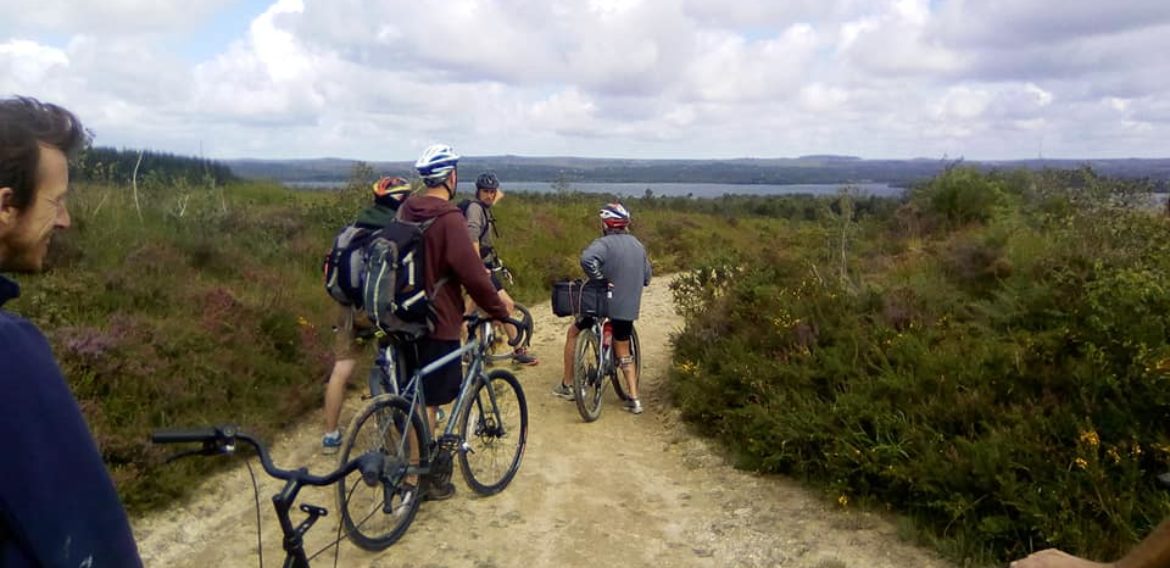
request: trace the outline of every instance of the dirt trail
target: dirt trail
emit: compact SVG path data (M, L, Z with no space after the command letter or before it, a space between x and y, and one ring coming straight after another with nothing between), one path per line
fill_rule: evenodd
M369 554L344 541L341 546L339 566L673 566L776 566L817 568L950 567L934 554L900 541L892 524L880 516L841 509L784 478L751 474L733 469L702 440L688 433L666 401L664 380L670 359L669 339L683 322L674 312L666 279L659 279L647 290L638 329L645 354L642 396L648 411L639 417L623 412L610 392L598 422L583 424L573 403L554 397L548 392L561 373L560 357L567 320L553 317L547 303L533 308L537 331L532 350L543 359L539 366L516 370L529 398L530 444L518 476L502 494L479 499L455 476L458 494L450 501L425 503L404 539L386 551ZM255 510L249 472L241 465L207 480L196 499L133 522L146 566L256 566ZM273 451L277 464L287 467L304 464L317 474L332 469L335 461L320 454L321 417L318 411L276 442ZM331 509L307 536L307 550L312 554L336 537L337 517L332 491L307 488L299 500ZM279 532L268 500L280 485L259 472L266 566L279 566L282 560ZM361 403L354 389L342 419L345 424ZM333 565L332 549L317 559L317 565Z

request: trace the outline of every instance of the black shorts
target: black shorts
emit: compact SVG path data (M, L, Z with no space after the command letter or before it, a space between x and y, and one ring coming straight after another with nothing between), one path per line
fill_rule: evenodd
M454 360L421 379L425 399L428 406L440 406L451 402L457 398L462 381L462 368L460 358L456 357ZM440 340L425 338L409 346L405 346L401 349L405 365L405 376L410 377L420 368L460 348L460 340Z
M612 326L613 339L616 341L629 341L633 332L633 321L625 320L609 319ZM593 326L595 322L595 318L591 317L579 317L574 324L578 330L584 330Z

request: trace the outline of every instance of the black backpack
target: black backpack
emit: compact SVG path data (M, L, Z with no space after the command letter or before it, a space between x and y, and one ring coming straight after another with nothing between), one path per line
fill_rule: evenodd
M375 233L366 248L366 270L363 284L362 305L368 317L380 331L398 340L411 341L425 337L433 328L433 306L425 287L425 257L424 234L439 216L420 222L410 222L397 218L385 227ZM436 291L446 282L445 278L436 283Z
M376 229L368 226L352 223L342 228L334 238L331 250L325 257L322 269L324 278L324 286L328 294L341 305L361 308L363 304L363 288L366 271L366 247L374 237Z

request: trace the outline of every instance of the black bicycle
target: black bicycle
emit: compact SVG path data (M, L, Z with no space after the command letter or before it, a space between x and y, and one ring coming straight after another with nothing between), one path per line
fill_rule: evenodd
M284 536L283 547L286 555L283 567L288 568L308 568L310 559L304 550L303 537L319 518L327 515L327 509L309 504L301 504L300 510L308 516L294 527L289 513L301 488L305 486L328 486L338 482L354 471L360 471L362 477L369 483L378 483L387 470L386 456L375 451L367 451L340 465L337 470L322 476L311 475L304 467L293 470L284 470L275 466L266 448L260 441L230 425L194 429L155 430L150 438L155 444L202 443L201 449L180 452L167 461L193 455L219 455L236 453L237 445L241 442L254 448L266 473L272 477L286 482L282 490L271 498Z
M492 495L504 489L518 472L527 441L528 421L526 399L519 381L508 370L485 371L487 350L495 333L491 321L474 314L465 317L469 326L469 337L464 346L419 369L409 378L402 376L401 347L390 341L380 346L378 359L369 379L372 398L350 423L338 458L343 464L354 454L378 453L383 459L382 476L339 480L337 497L343 526L352 542L366 550L383 550L400 539L413 521L424 492L424 479L440 485L448 483L457 456L466 485L481 495ZM460 357L470 353L460 391L441 435L433 441L420 380ZM508 322L518 326L517 345L530 332L521 322L512 318Z
M591 327L580 332L574 349L573 380L573 394L579 413L586 422L596 421L600 415L606 383L611 383L617 396L623 403L631 399L625 387L624 378L617 365L612 334L612 325L608 317L595 317ZM642 361L640 342L635 328L630 337L630 349L637 375L641 376Z

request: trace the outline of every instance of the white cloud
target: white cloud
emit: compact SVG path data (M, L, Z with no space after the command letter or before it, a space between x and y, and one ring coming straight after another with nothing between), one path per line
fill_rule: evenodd
M49 75L69 65L69 59L64 51L25 40L13 40L0 44L0 92L26 92L45 82Z
M236 24L245 33L208 54L175 53L177 38L197 37L202 26L237 10L238 2L219 0L182 4L141 0L0 0L0 13L18 15L0 22L0 90L48 98L74 108L97 131L99 144L152 146L186 153L203 146L210 155L287 157L331 155L368 159L408 159L424 145L439 138L470 154L733 157L840 153L875 157L958 156L995 158L1033 155L1042 143L1047 155L1163 154L1160 144L1170 132L1170 61L1161 56L1170 27L1170 6L1159 0L1135 0L1106 9L1086 0L1011 2L1004 0L736 0L454 0L437 4L402 0L276 0L252 22Z
M9 33L50 32L71 34L80 33L91 35L121 36L145 33L152 34L187 29L194 23L200 21L231 2L231 0L202 0L180 3L155 0L0 0L0 13L6 16L0 20L0 34Z

